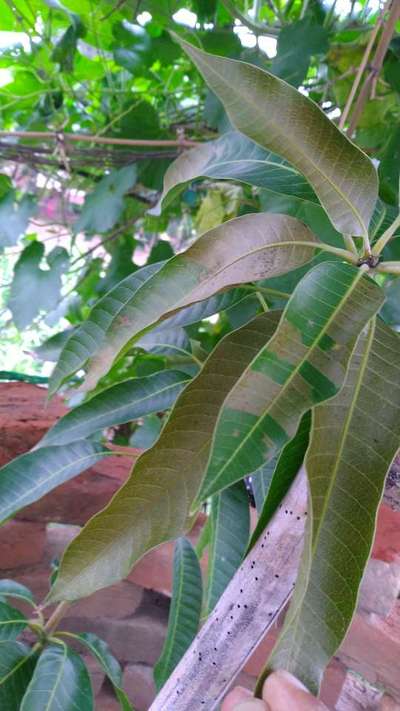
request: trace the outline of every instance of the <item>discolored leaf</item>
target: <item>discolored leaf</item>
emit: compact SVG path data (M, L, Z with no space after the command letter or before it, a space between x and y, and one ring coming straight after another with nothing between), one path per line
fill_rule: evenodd
M180 537L175 544L174 558L173 587L169 616L167 634L161 654L154 668L154 677L158 691L162 687L192 642L199 629L202 603L202 577L198 558L189 540Z
M135 378L124 381L103 391L86 402L76 407L60 419L56 423L46 434L39 443L40 447L52 445L65 445L71 442L88 437L92 434L107 427L130 421L154 412L164 411L173 405L177 397L189 380L187 375L178 371L166 370L141 378Z
M307 181L286 161L257 144L238 131L229 131L216 140L204 143L197 147L180 155L171 165L166 172L164 179L163 193L158 204L150 212L157 215L174 200L177 195L191 182L205 177L209 178L234 180L269 189L287 195L294 195L303 199L318 202L316 195Z
M239 482L213 497L211 507L211 521L212 531L208 557L207 585L205 602L206 614L211 612L238 568L243 558L248 544L250 524L249 501L246 489L243 483Z
M20 711L71 711L93 711L93 694L88 670L81 658L64 644L60 642L46 647L41 654L37 663L31 680L26 691L21 704Z
M221 410L214 435L208 468L197 499L198 503L257 469L266 461L276 455L295 434L301 416L311 407L337 394L343 383L349 359L357 336L370 318L376 313L382 304L384 296L382 291L363 271L347 263L337 262L324 262L308 272L296 288L287 305L276 333L269 343L260 351L229 394Z
M43 447L21 455L0 469L0 521L4 521L23 507L37 500L57 486L70 479L91 466L104 457L106 451L99 444L83 441L71 442L67 445Z
M50 594L51 600L79 598L125 577L135 562L148 550L164 541L182 535L190 524L189 509L203 475L218 412L226 396L251 360L272 335L279 319L280 312L267 312L224 338L209 357L199 375L193 379L180 396L155 446L139 458L131 476L104 511L93 518L71 544L64 555L57 581Z
M296 588L281 636L268 664L269 669L287 669L303 681L312 692L317 693L326 664L344 639L357 603L358 591L374 537L377 509L380 502L386 474L397 451L400 439L400 337L378 319L373 319L359 338L350 365L344 387L337 397L314 409L311 441L306 460L310 494L310 513L307 523L305 545Z
M284 273L308 261L312 256L318 244L310 231L301 222L285 216L260 213L246 215L227 222L200 237L187 251L172 258L129 297L123 289L123 301L116 308L117 291L113 293L113 316L103 319L104 299L97 307L96 313L108 324L101 330L94 356L89 364L85 387L90 389L108 370L116 358L128 348L139 335L165 317L193 303L206 299L222 290L235 285ZM74 352L83 353L81 330L68 341L62 353L52 381L52 390L60 380L60 371L71 373L71 368L65 368L65 362L77 362ZM92 331L96 333L96 327L92 323Z
M368 226L377 198L377 174L372 162L341 132L316 104L280 79L253 65L209 54L193 46L175 35L176 39L196 65L210 87L221 100L234 127L262 146L281 155L300 171L310 183L334 225L342 233L357 235L367 235Z

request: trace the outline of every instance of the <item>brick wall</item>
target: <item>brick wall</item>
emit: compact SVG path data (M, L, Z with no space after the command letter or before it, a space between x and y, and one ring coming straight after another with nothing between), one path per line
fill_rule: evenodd
M329 708L338 711L357 711L363 709L400 710L400 604L398 600L400 589L400 513L398 505L398 481L392 477L386 503L381 505L372 559L365 575L358 611L346 640L325 674L322 697ZM152 677L152 668L160 652L165 636L171 587L171 570L173 544L165 544L143 558L126 580L72 605L62 623L63 628L72 631L91 631L106 640L123 666L125 687L137 711L147 711L155 692ZM111 457L52 492L35 504L25 509L14 519L0 529L0 577L10 577L29 585L40 601L47 594L51 561L60 557L64 548L90 516L105 505L129 474L130 464L125 458ZM65 409L60 399L55 399L47 406L45 389L19 382L0 385L0 465L33 447ZM241 674L239 681L252 688L256 677L278 633L278 626L268 634ZM96 711L112 711L117 708L103 674L95 663L88 660L96 696ZM202 522L200 518L190 535L193 540L197 538Z

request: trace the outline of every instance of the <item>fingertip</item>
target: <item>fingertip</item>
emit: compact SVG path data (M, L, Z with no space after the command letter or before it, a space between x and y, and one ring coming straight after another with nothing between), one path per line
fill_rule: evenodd
M221 711L236 711L236 706L252 697L252 693L244 687L236 686L226 697L221 707Z

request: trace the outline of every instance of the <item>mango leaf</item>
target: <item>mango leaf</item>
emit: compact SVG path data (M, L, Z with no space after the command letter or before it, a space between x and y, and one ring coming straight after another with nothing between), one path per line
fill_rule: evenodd
M157 327L149 331L136 342L135 346L141 348L154 355L159 355L169 357L174 357L178 356L191 357L191 346L189 337L182 327L166 328L161 323L161 327Z
M26 195L18 203L16 200L15 191L11 190L4 195L0 195L0 247L6 247L15 245L18 241L19 237L24 234L28 226L29 220L35 211L36 204L31 197Z
M225 398L251 360L272 335L280 317L280 312L270 312L260 315L240 329L227 335L217 346L204 365L202 371L191 382L180 396L155 446L139 458L131 476L104 511L92 518L67 549L62 560L59 575L49 597L51 600L79 598L125 577L133 565L146 551L163 542L183 534L191 522L189 510L204 473L212 436L219 410Z
M107 451L97 444L82 440L62 446L50 446L34 450L18 457L0 469L0 521L4 521L20 509L37 500L57 486L67 481L91 466L104 457Z
M202 601L202 578L198 558L190 542L184 538L179 538L176 543L174 552L173 575L173 587L167 634L161 654L154 668L154 679L158 690L163 686L192 642L198 631L200 624Z
M309 443L311 420L311 412L306 412L301 421L295 436L282 450L279 456L275 460L271 460L271 469L269 483L257 523L251 538L249 548L251 549L263 532L284 497L289 490L303 462L306 451ZM268 463L264 468L268 468Z
M88 670L81 658L64 644L64 643L48 645L41 654L37 663L31 680L26 691L21 704L20 711L72 711L93 711L93 694Z
M249 501L246 487L240 482L213 497L211 507L212 535L209 550L207 578L207 586L205 603L207 615L211 612L241 563L247 548L250 526Z
M3 602L0 602L0 640L11 640L16 638L24 630L27 625L27 619L23 613L7 604Z
M281 636L269 662L268 668L289 670L303 681L313 692L317 693L325 666L342 642L349 626L356 606L359 587L370 552L375 532L376 516L387 472L399 446L400 436L400 337L378 319L373 319L367 331L360 336L352 358L344 387L338 396L314 409L311 441L306 460L310 494L310 513L307 523L305 545L296 588Z
M284 157L307 178L336 229L343 234L366 235L378 194L377 172L369 158L359 149L336 127L316 104L280 79L253 65L209 54L174 36L198 68L209 86L222 101L233 126L260 145Z
M254 499L255 506L258 514L260 515L269 489L278 458L278 454L251 475L251 489Z
M277 46L277 53L273 60L271 69L272 73L294 86L298 87L303 81L307 73L312 55L327 53L329 46L329 30L321 25L316 23L310 17L306 17L301 20L284 26L279 34Z
M279 193L294 195L302 199L318 202L315 194L308 182L286 161L255 143L238 131L229 131L215 141L207 142L189 151L183 153L170 165L165 174L163 192L159 202L150 212L157 215L175 199L190 182L201 178L230 179L269 189Z
M105 341L105 335L110 325L119 312L130 300L145 281L162 267L162 264L152 264L126 277L95 304L86 322L73 332L63 347L59 360L52 374L49 384L49 393L53 394L68 377L82 367L87 361Z
M35 605L34 597L31 591L24 585L20 583L10 579L2 579L0 582L0 595L3 597L11 597L17 599L21 599L31 604L31 605Z
M15 324L19 329L25 329L42 310L48 312L56 307L62 283L61 276L65 271L68 260L68 253L64 248L56 247L47 256L47 263L50 268L45 270L40 267L41 262L44 255L44 244L35 240L24 249L15 266L13 280L8 305L12 313Z
M150 448L155 443L159 436L162 426L162 421L157 415L153 414L145 417L143 423L139 425L129 439L129 445L132 447L145 450Z
M208 298L218 292L235 285L282 274L306 262L312 257L317 244L311 232L299 222L286 216L261 213L245 215L227 222L202 235L189 249L171 259L124 303L120 307L107 327L88 368L85 388L90 389L109 369L116 358L128 349L139 335L165 317L191 304ZM59 368L63 368L64 360L63 353L73 350L82 351L79 334L68 341L60 357Z
M311 407L335 395L342 386L355 339L367 322L381 306L384 298L383 292L363 271L347 263L337 262L325 262L311 269L297 286L287 305L276 333L269 343L260 351L228 396L220 413L213 440L213 444L207 471L196 502L200 502L257 469L266 461L274 456L295 434L301 416Z
M130 421L154 412L164 411L171 407L189 379L187 375L178 371L166 370L141 378L135 378L124 381L103 391L86 402L76 407L59 420L46 434L40 442L40 447L52 445L64 445L75 441L79 438L83 439L104 428Z
M113 227L119 218L123 209L123 198L129 189L133 187L136 181L137 173L136 165L132 164L111 172L100 181L93 192L86 196L84 205L80 216L74 226L74 232L86 231L90 233L97 232L105 232Z
M112 653L107 643L92 633L83 633L75 634L62 632L60 635L66 636L77 641L87 648L88 650L98 662L111 682L117 697L120 702L122 711L132 711L132 707L128 698L122 687L122 670L119 663Z
M12 640L0 640L0 708L9 711L20 711L21 707L20 705L26 689L30 681L34 668L36 660L31 650L26 644Z

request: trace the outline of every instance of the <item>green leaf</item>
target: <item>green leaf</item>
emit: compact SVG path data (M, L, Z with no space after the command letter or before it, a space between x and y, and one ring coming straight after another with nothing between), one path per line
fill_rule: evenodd
M311 412L306 412L301 421L297 433L293 438L282 450L278 458L270 461L271 469L268 473L269 479L258 521L251 538L249 549L252 548L265 529L282 500L290 488L303 462L304 458L309 442L311 419ZM266 471L268 464L264 468Z
M71 711L93 711L93 694L88 670L80 657L63 643L47 646L41 654L38 661L32 678L23 698L20 711Z
M11 597L15 599L20 599L24 600L32 605L35 605L35 601L32 592L24 585L20 583L10 579L2 579L0 582L0 595L4 597Z
M0 601L0 640L11 640L16 638L27 626L27 619L23 613L7 604Z
M310 231L299 222L289 217L260 213L246 215L227 222L202 235L189 249L171 259L139 289L119 307L108 326L87 369L86 388L90 389L109 369L116 358L130 347L136 337L168 315L191 304L208 298L218 292L231 286L284 273L306 262L313 256L315 239ZM66 343L65 351L81 350L79 335L74 337ZM64 368L64 350L60 357L59 368Z
M184 329L180 327L170 328L166 328L163 323L158 327L152 329L148 332L135 343L135 346L141 348L154 355L160 355L170 357L185 356L186 358L191 356L191 349L190 340Z
M159 202L150 212L157 215L174 200L191 181L203 178L228 179L250 184L258 187L267 188L276 192L295 196L314 202L318 202L315 194L308 182L286 161L255 143L237 131L229 131L215 141L206 142L191 150L183 153L174 161L165 173L164 180L163 192Z
M0 708L6 711L20 711L20 705L26 689L30 681L34 668L36 660L30 648L25 644L12 640L0 641Z
M4 195L1 195L0 204L0 247L12 246L16 244L20 236L24 234L28 226L29 220L36 208L36 204L30 196L25 195L20 202L16 202L15 191L11 190Z
M197 634L200 624L202 601L202 578L198 558L189 540L180 537L175 544L173 570L173 587L168 624L167 634L161 654L154 668L154 679L158 690L163 686L171 674Z
M161 268L163 264L152 264L128 276L113 288L110 292L97 302L91 311L88 319L75 331L71 335L63 347L60 357L49 383L49 393L53 394L68 377L82 367L90 357L94 355L99 347L104 344L107 331L113 321L121 310L133 297L138 289L155 273Z
M357 235L366 235L377 197L377 176L375 168L367 156L345 137L316 104L280 79L253 65L205 53L176 36L178 41L202 74L209 86L221 100L234 127L259 144L281 155L303 173L312 186L335 227L342 233Z
M249 502L247 491L244 483L240 482L213 497L211 507L212 533L211 544L209 549L206 598L205 603L207 615L211 612L241 563L248 545L250 525Z
M65 271L68 260L68 253L64 248L56 247L47 256L47 263L50 268L45 270L40 267L44 253L44 243L34 241L24 249L15 266L13 279L8 304L17 328L22 329L31 324L33 320L42 310L48 312L56 307L62 283L61 276Z
M113 685L114 689L123 711L131 711L132 707L126 694L122 688L122 670L119 663L112 653L107 643L92 633L81 633L77 634L67 633L61 633L78 641L89 650L98 662Z
M130 379L108 388L81 405L76 407L59 420L46 434L39 443L40 447L51 445L65 445L80 438L84 439L94 433L107 427L127 422L152 413L167 410L175 401L178 395L189 380L187 375L178 371L166 370L145 377Z
M125 577L133 565L146 551L163 542L183 534L191 522L189 510L204 473L212 436L219 410L226 396L251 360L272 335L279 319L280 312L269 312L258 317L237 331L227 335L209 357L199 375L193 379L180 396L155 446L140 457L130 478L103 512L92 518L65 552L57 581L50 594L51 600L79 598Z
M16 458L0 469L0 521L4 521L23 507L37 500L53 489L91 466L105 456L105 450L99 445L85 441L76 441L63 446L51 446L33 450Z
M287 669L303 681L313 693L317 693L326 664L343 641L355 610L359 588L374 538L377 511L381 498L386 474L399 446L400 432L400 337L378 319L373 319L368 329L359 338L350 365L345 385L339 395L314 411L311 441L306 460L310 494L310 514L307 521L305 545L296 588L282 633L268 666L274 669Z
M123 197L128 190L133 187L136 181L137 172L136 165L132 164L111 172L100 180L93 192L86 196L84 205L80 216L74 226L74 232L86 231L90 233L97 232L103 233L112 228L119 218L122 212L124 204Z
M284 26L279 34L277 46L277 54L273 60L271 72L297 88L303 81L307 74L311 58L313 55L326 53L329 48L329 32L327 28L314 22L311 18L307 17L296 22Z
M153 414L154 415L148 415L144 420L142 424L140 424L132 435L129 440L129 446L140 449L149 449L156 441L160 433L162 426L162 422L157 415Z
M343 383L349 359L357 336L370 318L375 314L382 304L384 296L382 291L363 271L347 263L337 262L325 262L311 269L297 286L286 307L276 334L259 353L227 397L218 419L207 472L196 502L201 501L256 470L266 461L274 456L295 435L302 414L318 403L337 394Z

